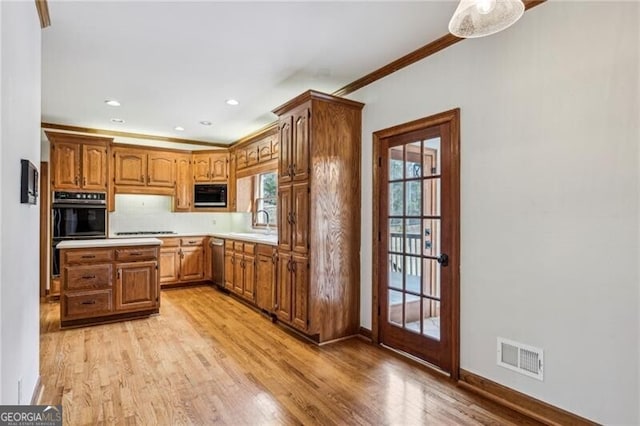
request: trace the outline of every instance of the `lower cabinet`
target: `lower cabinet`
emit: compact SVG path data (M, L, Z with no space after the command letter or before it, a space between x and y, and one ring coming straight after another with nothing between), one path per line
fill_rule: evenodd
M276 290L276 301L275 308L278 319L291 325L302 332L307 331L309 323L308 308L308 290L309 286L308 279L309 274L308 269L309 262L306 256L295 255L290 252L280 252L278 255L278 276Z
M255 250L256 244L238 241L225 240L225 287L247 300L255 302Z
M72 248L60 250L61 274L61 323L62 327L117 320L121 314L127 317L157 313L160 305L158 264L159 258L159 246L128 246L111 248Z
M275 290L274 286L276 273L276 248L272 246L232 240L225 240L225 288L231 291L244 299L253 303L261 309L270 312L274 312L274 304Z
M157 293L157 277L158 263L155 261L148 261L144 262L138 262L118 264L117 268L116 295L116 311L128 310L149 309L154 307L159 300Z
M257 251L256 260L255 301L257 306L262 309L270 312L274 312L275 296L276 263L277 255L277 251L275 247L264 245L257 245Z
M163 238L163 243L160 253L160 282L163 287L178 284L201 281L205 279L206 260L204 244L207 238L199 236L198 237L180 238Z

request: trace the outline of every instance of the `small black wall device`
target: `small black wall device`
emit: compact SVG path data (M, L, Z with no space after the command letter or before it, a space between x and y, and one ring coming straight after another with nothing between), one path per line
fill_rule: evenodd
M35 166L28 160L22 159L21 162L21 188L20 193L21 203L36 204L38 195L38 172Z

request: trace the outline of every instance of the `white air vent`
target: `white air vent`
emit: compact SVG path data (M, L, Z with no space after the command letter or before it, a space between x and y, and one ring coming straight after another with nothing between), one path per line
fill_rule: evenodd
M539 380L543 380L543 349L533 347L506 339L499 337L497 339L497 364L503 367Z

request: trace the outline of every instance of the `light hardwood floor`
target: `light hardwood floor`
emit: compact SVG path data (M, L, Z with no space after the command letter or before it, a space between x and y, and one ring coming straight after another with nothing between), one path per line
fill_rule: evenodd
M39 404L63 404L64 425L123 424L153 425L210 424L248 425L269 424L397 424L402 425L435 424L537 424L529 419L458 388L447 379L412 361L408 361L357 338L319 347L291 335L265 317L232 298L209 287L195 287L162 291L161 315L145 319L59 331L59 307L57 303L42 303L41 308L41 378L43 386Z

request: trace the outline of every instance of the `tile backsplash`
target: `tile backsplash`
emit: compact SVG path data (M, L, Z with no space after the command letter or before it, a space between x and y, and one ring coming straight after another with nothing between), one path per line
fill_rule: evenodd
M116 194L115 211L109 214L109 235L114 236L116 232L147 231L173 231L181 233L243 232L251 230L251 213L180 213L172 212L172 198L168 196L154 195L142 195Z

